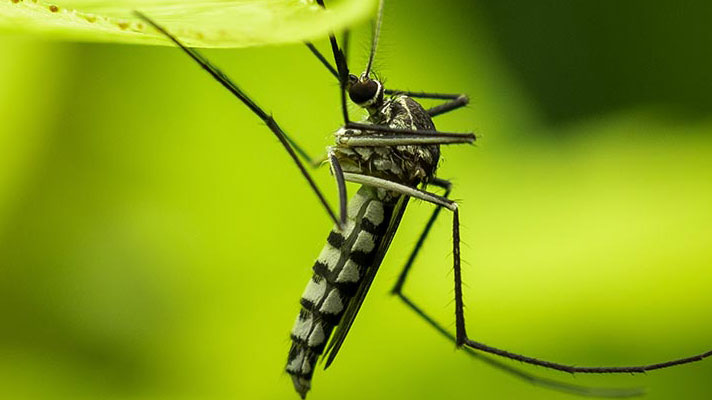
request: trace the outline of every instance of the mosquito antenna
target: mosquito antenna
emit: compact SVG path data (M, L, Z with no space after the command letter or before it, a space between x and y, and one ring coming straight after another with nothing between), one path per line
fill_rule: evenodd
M367 78L369 75L371 70L377 47L380 34L381 27L383 16L384 0L379 0L378 10L373 32L372 43L370 51L368 63L364 74Z

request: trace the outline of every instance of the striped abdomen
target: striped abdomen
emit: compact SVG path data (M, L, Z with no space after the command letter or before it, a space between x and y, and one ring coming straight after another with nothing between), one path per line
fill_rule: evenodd
M292 377L295 388L303 398L309 389L314 367L318 358L322 353L334 327L339 324L344 311L358 289L367 268L371 267L374 256L380 244L390 219L394 207L379 200L372 188L362 187L349 203L347 226L341 232L336 226L331 231L325 245L313 267L314 274L306 287L301 299L301 309L291 332L292 345L289 354L286 370Z

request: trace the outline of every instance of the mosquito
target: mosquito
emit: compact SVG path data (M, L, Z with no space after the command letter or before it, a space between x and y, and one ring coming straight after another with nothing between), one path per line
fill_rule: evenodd
M469 101L467 95L404 91L385 88L383 82L374 77L372 69L382 24L384 1L379 0L369 56L364 72L358 75L351 74L346 61L349 32L345 30L341 47L333 33L328 35L335 66L309 41L306 46L339 82L344 125L335 132L335 145L328 147L323 160L313 159L259 106L235 83L197 51L184 45L168 31L140 12L135 13L172 41L260 118L278 139L334 223L326 243L313 266L313 275L301 296L301 308L290 335L292 342L287 359L286 372L291 376L295 390L304 399L310 388L315 367L320 357L325 359L324 369L328 368L340 350L391 243L410 199L422 200L435 206L391 292L435 329L472 355L483 359L488 363L535 384L585 395L612 397L627 397L641 394L640 390L589 388L536 377L478 353L483 352L529 364L570 373L640 373L698 361L712 355L711 351L688 357L647 365L616 367L577 367L530 357L487 345L469 338L466 332L462 283L459 220L460 209L457 202L450 199L452 184L436 175L440 154L440 145L473 144L475 134L437 131L432 118L465 107ZM442 210L450 211L452 218L452 244L455 308L455 334L450 333L410 299L402 290L418 253ZM333 210L307 170L307 166L317 167L327 163L336 182L339 196L339 213ZM347 107L347 96L354 103L368 112L367 118L359 122L351 121ZM361 184L360 189L347 202L346 182ZM441 105L425 109L416 99L441 100ZM442 195L427 190L432 187L442 189ZM323 0L316 0L320 7L325 7Z

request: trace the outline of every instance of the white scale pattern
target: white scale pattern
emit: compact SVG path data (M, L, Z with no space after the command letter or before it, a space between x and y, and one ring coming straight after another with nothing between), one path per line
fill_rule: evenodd
M360 279L359 268L352 260L348 260L342 270L339 274L336 280L337 283L341 283L358 282Z
M305 356L304 351L299 351L298 355L289 363L286 369L289 371L298 372L302 370L305 363L303 362L305 358Z
M340 295L337 289L334 287L324 301L319 311L324 314L338 314L343 308L343 303Z
M309 337L308 344L311 347L315 347L323 343L325 339L325 334L322 326L320 323L316 323L314 329Z
M374 236L370 233L365 231L360 231L350 251L361 251L365 253L370 253L374 249L375 245L375 240Z
M293 336L302 340L307 340L307 339L312 328L313 317L310 313L307 318L302 321L301 316L298 316L293 327L291 332Z
M316 304L322 299L325 293L327 284L323 278L318 282L316 282L311 278L302 295L302 298Z
M347 215L351 218L355 218L365 202L369 200L369 198L363 195L359 192L357 192L350 201L348 205L348 210Z
M378 201L372 201L368 206L364 218L370 221L373 225L378 226L383 222L384 218L384 213L383 204Z
M327 266L330 271L334 270L338 264L341 254L340 249L334 247L327 243L323 248L320 254L317 259L321 263Z

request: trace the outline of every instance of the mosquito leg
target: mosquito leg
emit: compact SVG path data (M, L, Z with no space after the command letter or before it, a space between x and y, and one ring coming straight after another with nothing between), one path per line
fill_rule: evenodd
M346 225L347 212L347 190L345 184L345 180L343 170L337 158L334 153L330 151L328 155L329 162L331 166L332 173L336 180L339 198L341 224L344 226Z
M341 146L348 147L370 147L377 146L382 147L404 145L424 145L435 144L439 145L456 144L472 144L475 139L474 135L453 133L444 135L428 133L416 133L414 134L397 134L385 136L369 134L361 135L351 135L345 134L336 136L336 143Z
M592 397L615 398L626 398L637 397L645 394L645 390L641 388L615 388L593 387L572 384L551 379L536 376L482 354L473 350L468 347L464 347L463 350L473 357L484 362L490 366L512 375L536 386L544 387L550 389L582 396ZM413 311L442 335L454 343L456 342L455 336L427 314L408 297L403 293L399 291L396 295Z
M459 241L459 214L455 208L453 222L453 244L455 297L456 335L456 343L459 347L466 346L473 349L493 354L518 361L551 369L572 373L641 373L699 361L712 355L712 350L692 356L666 361L659 363L634 366L612 367L580 367L547 361L515 353L497 348L469 339L466 332L464 314L464 305L463 301Z
M311 157L308 153L284 132L282 132L285 138L289 144L300 157L302 157L302 160L313 169L319 168L326 160L326 154L316 158Z
M614 367L579 367L542 360L500 349L469 339L466 332L465 324L460 255L459 212L457 203L444 197L394 182L366 175L348 173L344 173L345 180L392 191L429 202L444 207L453 212L453 265L455 290L456 344L460 347L465 346L477 350L493 354L518 361L543 367L571 373L640 373L698 361L708 357L712 356L712 350L692 356L658 363L636 366Z
M443 100L448 100L448 101L440 105L431 108L427 110L428 114L433 117L463 107L469 103L469 99L467 95L463 94L444 94L440 93L418 92L395 90L384 90L385 94L390 95L404 95L415 98L421 98Z
M665 361L659 363L634 366L612 367L580 367L552 362L514 353L494 347L469 339L464 329L464 321L461 286L461 277L459 273L456 273L455 281L456 285L456 289L455 293L456 299L456 316L457 342L458 346L463 346L525 363L565 372L572 373L585 373L596 374L619 373L643 373L654 370L700 361L708 357L712 356L712 350L688 357Z
M342 129L353 129L363 131L384 132L401 134L409 136L432 137L436 136L438 137L467 138L469 142L473 142L477 139L474 133L459 133L445 132L434 130L415 130L404 128L399 128L381 125L353 122L346 123ZM348 134L344 133L340 136L344 137L349 136ZM366 137L369 135L350 135L353 136L359 136ZM397 137L394 135L388 135L391 137Z
M137 11L133 11L137 16L145 21L156 29L172 41L212 76L241 101L266 124L275 135L288 153L331 218L338 226L341 226L340 222L314 181L298 157L298 152L303 156L310 159L303 150L296 150L292 147L295 143L289 138L275 120L261 108L250 98L218 68L210 63L204 56L194 49L186 47L178 39L148 17Z
M635 397L644 394L644 390L636 388L625 389L619 388L597 388L571 384L550 379L535 376L481 354L469 348L465 348L466 352L471 356L480 360L495 368L535 385L559 391L583 396L616 398ZM437 331L454 343L457 339L441 325L427 314L403 293L403 288L409 272L430 231L442 209L442 205L437 205L419 237L394 286L390 292L397 296L412 310ZM436 186L445 189L443 197L447 198L451 192L451 182L435 177L428 185Z
M434 117L465 106L469 103L469 99L466 95L462 94L455 99L434 107L427 109L426 112L432 117Z
M311 42L304 42L307 47L327 69L338 81L339 75L337 71L323 55L319 51Z
M457 203L442 196L412 187L388 180L368 175L344 172L343 174L346 181L357 183L391 191L414 198L445 207L457 214Z

